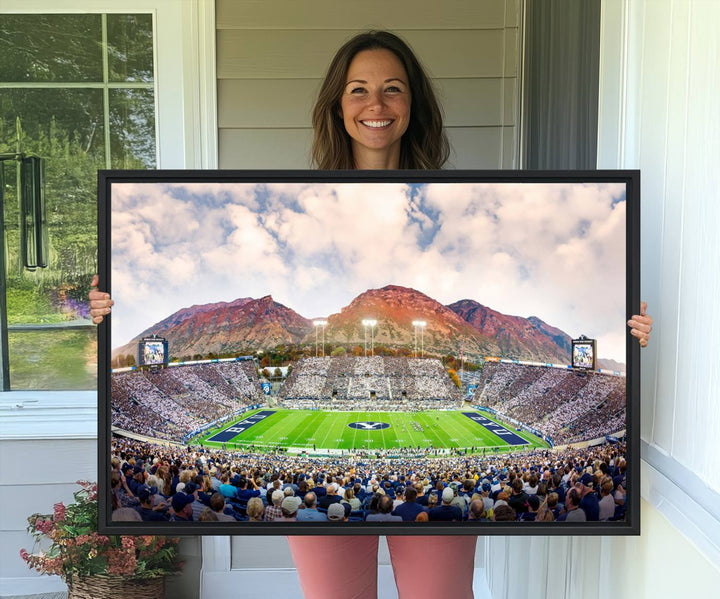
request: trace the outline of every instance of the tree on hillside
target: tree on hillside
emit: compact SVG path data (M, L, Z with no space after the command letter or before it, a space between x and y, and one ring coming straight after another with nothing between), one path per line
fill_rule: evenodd
M448 374L452 380L458 388L461 388L461 382L457 373L454 369L448 369Z

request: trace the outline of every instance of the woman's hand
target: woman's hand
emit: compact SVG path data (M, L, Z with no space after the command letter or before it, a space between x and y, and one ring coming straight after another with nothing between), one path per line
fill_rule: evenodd
M90 304L90 313L93 323L100 324L103 320L105 315L109 314L114 303L109 294L96 290L100 279L96 273L93 278L91 284L92 288L88 296Z
M648 343L650 333L652 329L652 325L653 321L652 317L646 314L647 305L646 302L641 302L641 309L639 315L633 315L627 323L631 329L630 333L634 336L638 338L641 347L646 347Z

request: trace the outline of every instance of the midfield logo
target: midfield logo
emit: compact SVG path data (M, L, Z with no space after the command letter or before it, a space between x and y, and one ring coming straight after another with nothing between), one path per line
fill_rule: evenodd
M355 422L348 424L349 427L355 429L370 431L385 429L390 427L390 423L378 422L367 421L365 422Z

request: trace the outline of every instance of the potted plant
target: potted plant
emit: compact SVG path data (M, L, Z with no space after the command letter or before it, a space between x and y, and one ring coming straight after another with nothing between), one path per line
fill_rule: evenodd
M34 514L28 517L28 532L36 539L32 554L21 548L20 555L29 566L42 574L60 575L67 584L69 599L79 599L104 597L142 599L158 599L163 597L165 576L181 571L182 564L178 560L178 539L158 536L105 536L97 533L97 484L78 480L81 489L74 493L75 501L66 506L62 503L55 504L53 515Z

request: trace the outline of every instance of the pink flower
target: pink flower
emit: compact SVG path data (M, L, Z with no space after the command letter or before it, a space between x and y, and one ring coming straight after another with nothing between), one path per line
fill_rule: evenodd
M28 562L30 557L30 556L26 549L25 550L24 548L20 550L20 555L22 559L26 562Z
M108 552L108 573L116 575L126 575L133 574L137 565L136 558L134 552L122 549L110 549Z
M61 502L54 505L54 519L56 522L60 522L64 520L66 515L66 506Z
M53 522L50 520L46 520L38 518L35 523L35 528L43 534L48 534L52 530L53 526Z
M135 542L134 538L125 536L122 539L121 544L122 542L122 547L126 549L134 549L135 547Z

